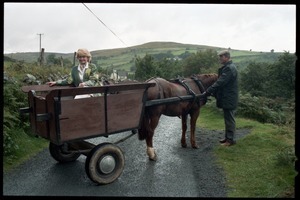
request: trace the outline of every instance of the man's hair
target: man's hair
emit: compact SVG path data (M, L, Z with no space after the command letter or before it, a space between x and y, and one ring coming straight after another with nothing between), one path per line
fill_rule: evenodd
M230 58L230 52L227 50L223 50L219 52L218 55L219 56L223 56L224 55L226 57Z

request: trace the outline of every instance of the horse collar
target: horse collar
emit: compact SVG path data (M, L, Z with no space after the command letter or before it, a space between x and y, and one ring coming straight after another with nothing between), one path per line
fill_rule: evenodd
M205 92L205 89L201 81L202 80L199 80L197 76L194 75L190 78L194 80L198 87L202 94L203 93Z
M182 85L187 91L188 94L195 96L197 94L185 83L184 79L180 78L177 78L176 81Z

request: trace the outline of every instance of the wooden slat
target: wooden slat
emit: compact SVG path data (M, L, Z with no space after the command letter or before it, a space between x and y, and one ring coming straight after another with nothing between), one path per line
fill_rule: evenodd
M100 136L101 134L105 134L105 127L104 104L104 97L91 97L93 98L88 98L69 100L61 101L61 115L59 116L60 124L60 139L62 142L65 141L77 139L90 137L96 135Z
M46 109L46 100L43 98L39 96L36 96L34 92L30 91L28 94L29 106L33 112L30 112L29 117L30 115L30 122L31 128L34 134L36 134L46 139L50 138L49 137L48 132L47 121L37 121L36 116L39 114L43 114L47 112Z
M48 94L51 94L53 96L59 96L57 95L64 96L73 96L85 94L103 93L108 92L106 93L111 93L125 91L133 90L144 89L151 87L155 85L154 83L133 83L131 84L125 84L111 85L92 87L87 87L67 88L58 88L57 90L53 90Z
M143 104L143 90L138 90L134 93L129 93L114 95L110 95L109 94L107 103L108 111L107 116L108 114L107 124L108 122L108 131L109 133L114 132L116 132L120 130L129 129L133 129L139 126L139 124L142 112Z
M22 91L27 93L28 92L32 90L34 90L36 92L50 91L58 89L70 88L74 88L75 87L67 86L54 86L50 87L49 85L30 85L26 86L22 86L21 89Z
M36 121L36 133L42 137L48 139L49 137L48 133L48 129L47 125L48 121ZM46 109L46 103L45 99L40 98L36 97L35 96L36 109L35 107L36 113L34 114L38 115L39 114L43 114L47 113Z

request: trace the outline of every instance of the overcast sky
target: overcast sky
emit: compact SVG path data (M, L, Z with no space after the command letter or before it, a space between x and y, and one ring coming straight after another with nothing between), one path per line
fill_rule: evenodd
M47 52L71 53L80 48L86 48L91 51L97 50L129 47L155 41L164 41L220 47L242 50L263 51L269 52L272 48L277 52L289 51L294 54L296 47L296 5L246 4L144 4L120 3L4 3L4 53L29 52L38 52L40 45L40 33L41 35L41 46Z

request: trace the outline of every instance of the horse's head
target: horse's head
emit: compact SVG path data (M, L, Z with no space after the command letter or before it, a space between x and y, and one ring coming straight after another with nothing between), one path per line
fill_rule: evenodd
M214 73L211 73L207 74L199 74L195 75L202 83L206 90L209 86L210 86L215 82L216 82L218 78L218 74Z

